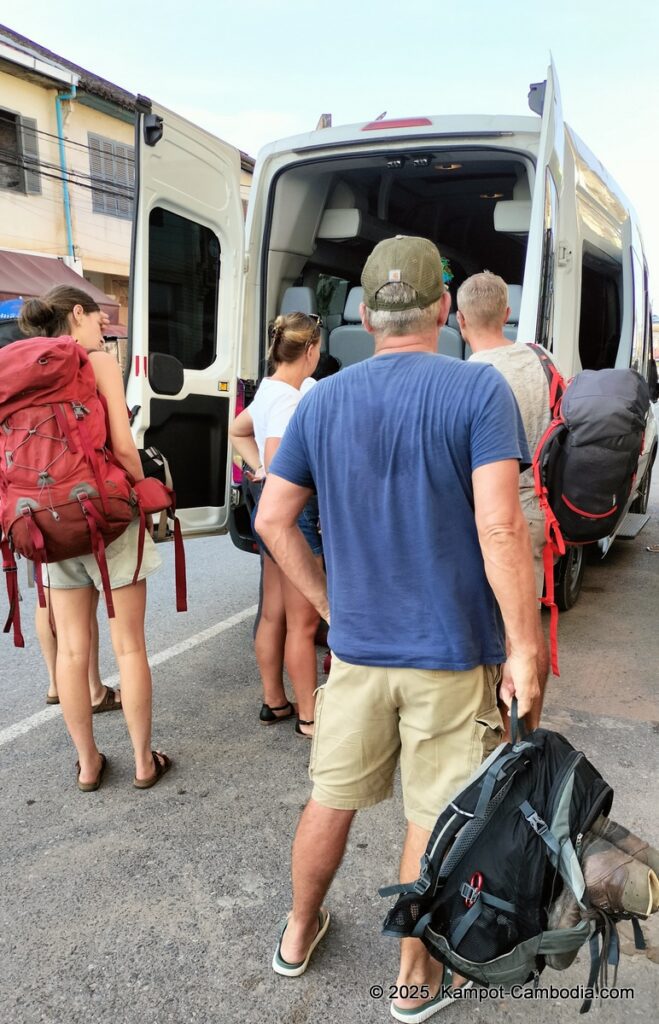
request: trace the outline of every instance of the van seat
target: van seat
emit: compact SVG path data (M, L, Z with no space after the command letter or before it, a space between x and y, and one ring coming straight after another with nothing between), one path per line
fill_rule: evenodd
M284 290L281 302L280 315L284 315L295 312L317 315L318 311L316 292L309 286L291 286ZM321 351L327 351L328 337L327 329L323 327L321 331Z
M374 353L374 338L362 327L359 309L360 305L363 300L363 289L359 287L352 287L348 294L344 310L344 323L332 330L329 336L329 354L341 362L343 368L371 357Z
M440 329L438 337L438 345L437 349L440 354L455 358L462 360L464 357L464 344L460 332L451 326L445 326Z
M508 304L510 308L510 313L507 321L503 328L504 336L514 341L517 339L517 335L521 305L522 293L522 286L517 284L510 284L508 287Z

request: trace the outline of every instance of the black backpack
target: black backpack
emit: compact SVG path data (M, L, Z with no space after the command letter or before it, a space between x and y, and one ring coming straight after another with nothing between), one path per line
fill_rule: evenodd
M387 936L420 938L432 956L465 977L488 986L519 986L538 978L551 954L567 954L591 939L592 966L589 987L595 985L603 951L609 960L609 947L599 950L599 934L614 935L615 927L605 914L590 912L578 852L584 835L600 814L608 814L614 793L587 758L558 733L539 729L527 735L513 716L513 734L519 741L500 745L438 818L420 865L420 875L415 883L381 888L380 895L401 894L386 918L383 931ZM565 885L572 891L583 914L576 927L548 929L549 908Z
M545 516L545 592L542 602L551 612L550 630L552 670L558 676L557 642L558 612L554 599L554 559L566 554L566 545L588 544L609 536L620 522L632 489L642 448L646 419L650 406L649 386L641 375L630 369L584 370L566 383L544 348L531 342L530 347L540 360L549 384L549 403L552 421L539 442L533 457L533 469L536 493Z
M631 492L642 448L646 419L650 406L649 386L643 377L633 369L583 370L566 384L544 349L538 345L530 344L541 362L549 383L552 421L534 453L533 464L536 488L541 504L546 501L565 544L589 544L610 535L619 523Z

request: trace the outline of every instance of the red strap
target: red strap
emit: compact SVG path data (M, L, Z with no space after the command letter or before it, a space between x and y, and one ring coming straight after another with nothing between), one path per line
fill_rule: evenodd
M35 579L40 607L45 608L46 603L43 586L41 568L46 562L47 557L44 537L33 516L32 510L28 506L24 506L21 511L26 523L32 544L33 550L33 555L32 560L39 570L38 573L35 567Z
M65 440L71 453L77 454L79 450L70 431L63 404L53 404L52 407L54 416L59 429L62 436Z
M100 461L98 453L91 443L86 426L82 419L77 419L76 424L84 453L87 461L93 471L103 509L106 514L110 512L106 485L103 474L100 467Z
M174 518L175 571L176 589L176 604L177 612L183 612L187 611L187 594L186 571L185 555L180 524L178 519L175 515Z
M146 517L144 512L140 506L138 506L139 514L139 524L136 566L132 582L133 586L137 583L143 557L146 527Z
M8 617L3 629L3 633L8 633L13 626L14 646L23 648L25 644L21 630L20 611L19 603L20 599L17 577L17 568L12 550L7 539L3 538L0 542L9 604L9 610Z
M105 543L100 529L107 525L94 506L88 495L79 495L79 501L87 520L90 531L92 544L92 552L98 564L109 618L114 618L115 614L105 550Z

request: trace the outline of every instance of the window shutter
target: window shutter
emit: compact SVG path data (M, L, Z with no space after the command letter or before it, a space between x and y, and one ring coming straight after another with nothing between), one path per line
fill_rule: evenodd
M89 145L90 171L92 182L92 187L102 181L103 173L103 165L100 142L98 138L90 134L88 137ZM93 212L105 213L105 196L102 191L92 188L92 204Z
M132 215L132 195L134 188L134 148L96 135L89 134L90 165L93 190L92 194L94 212L126 218Z
M41 194L42 190L39 159L38 140L36 125L36 119L21 117L20 122L21 145L24 171L25 191L29 194Z

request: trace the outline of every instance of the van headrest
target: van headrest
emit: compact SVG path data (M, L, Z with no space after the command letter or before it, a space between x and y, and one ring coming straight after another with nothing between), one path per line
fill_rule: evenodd
M508 304L510 308L510 312L507 323L512 324L518 324L519 320L522 296L522 286L518 284L510 284L508 287Z
M493 218L495 231L512 234L528 234L530 226L531 212L531 200L500 200L495 204Z
M361 319L359 310L360 304L364 301L363 296L363 287L353 287L349 291L345 305L343 317L345 322L350 323L361 323Z
M285 290L282 297L280 309L280 314L283 315L295 312L301 312L307 314L317 314L317 301L315 292L312 288L304 286L292 286Z

